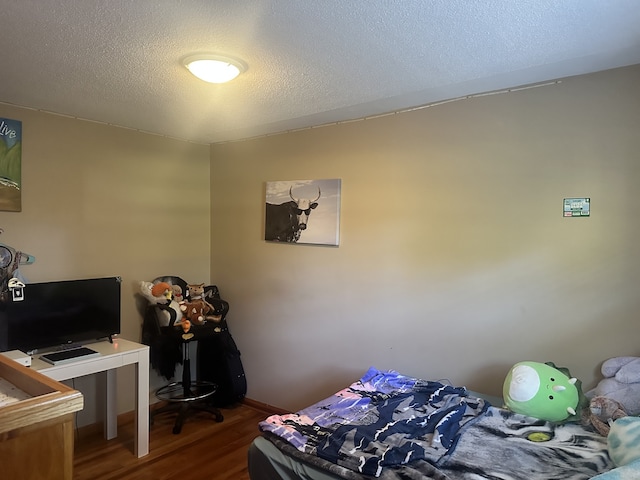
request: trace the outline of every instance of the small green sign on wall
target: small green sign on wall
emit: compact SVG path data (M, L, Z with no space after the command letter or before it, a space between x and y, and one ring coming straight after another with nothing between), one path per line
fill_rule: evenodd
M565 198L564 200L563 217L586 217L590 216L590 198Z

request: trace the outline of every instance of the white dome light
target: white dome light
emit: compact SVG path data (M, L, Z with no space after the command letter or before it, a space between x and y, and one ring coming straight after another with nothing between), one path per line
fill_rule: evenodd
M197 77L205 81L212 83L224 83L236 78L239 74L244 72L247 68L246 64L240 60L218 55L204 54L190 56L184 59L183 63L190 72Z

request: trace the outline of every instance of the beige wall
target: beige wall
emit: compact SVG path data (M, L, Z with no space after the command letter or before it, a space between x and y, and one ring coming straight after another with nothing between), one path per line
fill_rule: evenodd
M360 376L369 365L432 379L443 379L498 395L509 366L520 360L552 361L568 367L590 387L595 383L601 362L611 356L640 355L637 339L640 265L640 226L635 214L640 176L640 66L567 79L556 85L459 101L408 113L238 142L212 145L211 273L231 307L228 323L241 350L249 386L248 398L295 410L328 395ZM267 243L263 239L265 181L342 178L341 240L338 248ZM592 197L591 218L562 218L564 197Z
M119 274L123 279L123 337L139 340L141 319L133 294L137 282L166 274L178 274L190 281L216 282L231 305L228 320L246 368L250 398L294 410L336 391L372 365L498 393L507 368L520 359L549 360L569 367L589 385L595 381L601 361L613 355L640 355L637 340L639 229L634 212L639 177L640 66L563 80L559 85L460 101L409 113L233 143L212 146L209 168L209 147L85 121L0 104L0 116L23 121L23 212L0 212L1 241L36 256L36 262L21 271L32 282ZM342 178L341 240L339 248L265 243L263 239L265 181L317 178ZM561 218L563 197L591 196L594 214L588 219ZM120 370L119 411L132 410L131 370ZM77 384L89 396L81 424L93 418L94 382L85 378ZM164 381L152 374L152 389Z
M0 212L0 226L3 230L0 241L36 256L36 263L20 268L30 282L109 276L122 276L122 336L136 341L140 339L142 318L137 308L134 292L140 280L150 280L161 275L179 275L190 281L209 282L210 229L209 176L209 147L105 125L0 104L0 117L22 121L23 137L22 162L22 212ZM119 410L133 410L132 368L119 369ZM95 383L92 378L84 378L74 384L88 396L86 406L79 419L80 424L92 422L96 404L94 397ZM166 381L152 375L152 388Z

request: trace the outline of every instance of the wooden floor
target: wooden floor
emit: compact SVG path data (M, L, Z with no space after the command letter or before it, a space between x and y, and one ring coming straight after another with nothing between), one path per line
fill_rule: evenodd
M247 461L247 450L253 439L259 435L257 423L265 418L271 413L251 405L243 404L221 410L225 420L217 424L210 414L200 413L187 419L180 434L174 435L172 431L175 417L171 414L157 415L150 429L150 454L139 459L133 455L134 439L133 415L122 415L118 423L118 437L111 440L104 440L101 428L85 427L76 432L74 460L74 480L154 480L171 479L188 480L219 479L248 480Z

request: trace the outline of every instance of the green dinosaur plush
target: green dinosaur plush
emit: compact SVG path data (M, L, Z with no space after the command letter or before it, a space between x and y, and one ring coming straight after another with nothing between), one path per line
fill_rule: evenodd
M580 399L579 390L576 386L577 379L567 375L553 365L536 362L526 361L515 364L508 373L503 386L503 396L506 407L515 412L552 422L562 422L578 416L576 411L579 407Z

